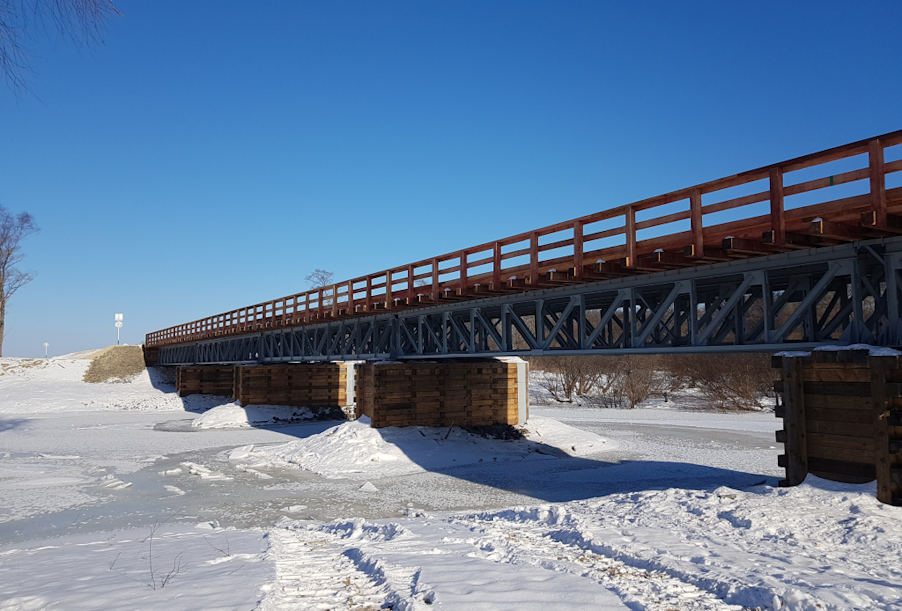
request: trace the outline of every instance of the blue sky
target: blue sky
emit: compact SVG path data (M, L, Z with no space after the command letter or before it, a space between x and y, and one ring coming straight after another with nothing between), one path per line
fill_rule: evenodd
M287 2L117 2L121 12L99 46L87 49L41 32L30 40L33 96L0 91L0 206L34 214L42 233L27 239L25 268L38 276L9 302L4 356L39 356L48 341L53 355L115 343L114 312L124 312L123 342L140 343L149 331L306 289L303 278L315 268L326 268L343 280L837 145L902 128L901 2L628 3L495 1Z

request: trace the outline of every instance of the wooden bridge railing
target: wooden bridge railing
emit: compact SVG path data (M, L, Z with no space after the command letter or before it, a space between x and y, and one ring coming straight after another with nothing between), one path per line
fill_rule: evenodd
M146 335L146 346L164 346L269 329L301 325L398 308L421 307L447 300L465 299L559 284L589 281L779 252L902 232L902 186L887 189L887 175L902 171L902 130L879 136L574 219L465 249L160 330ZM858 185L859 194L834 198L839 185ZM797 183L794 173L812 168L821 175ZM804 205L786 206L787 199L804 194L812 201ZM854 167L838 174L830 164L842 160ZM717 223L729 211L732 219Z

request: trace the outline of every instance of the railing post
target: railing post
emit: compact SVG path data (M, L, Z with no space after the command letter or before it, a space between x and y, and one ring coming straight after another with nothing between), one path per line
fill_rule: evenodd
M392 287L392 271L390 270L386 272L385 279L385 304L386 308L390 308L393 306Z
M337 319L339 306L338 303L338 284L333 284L331 288L332 294L332 317Z
M636 245L635 210L632 205L625 206L625 220L626 242L627 250L626 263L625 267L635 267L636 263L637 250Z
M408 303L413 303L416 296L414 292L414 266L410 264L407 269L408 299Z
M700 189L693 189L690 194L691 243L694 257L704 257L703 219L702 210L702 195Z
M539 255L538 232L534 231L530 233L530 283L534 285L538 284Z
M574 278L581 278L583 274L583 230L584 224L581 220L574 221L573 232L574 266Z
M884 153L882 145L879 139L873 139L869 144L870 189L871 199L871 209L874 213L875 227L887 227L887 206L885 186L884 161Z
M771 168L769 177L770 191L771 226L774 232L774 245L780 246L785 245L785 223L784 206L783 183L783 173L782 168Z
M431 294L431 300L437 300L439 295L439 263L437 258L433 258L432 261Z
M372 276L368 275L366 278L366 284L365 307L366 311L371 311L373 303L372 298Z
M467 260L467 250L462 250L459 255L459 275L460 283L459 294L464 297L467 293L468 285Z
M502 263L501 252L501 243L496 241L494 244L493 253L493 279L492 281L494 290L499 290L501 286L501 267Z

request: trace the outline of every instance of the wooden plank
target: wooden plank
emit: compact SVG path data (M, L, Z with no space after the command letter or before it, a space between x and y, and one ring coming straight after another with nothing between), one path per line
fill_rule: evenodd
M871 373L869 369L861 367L840 367L835 365L831 367L806 367L803 371L803 379L807 382L849 382L870 383L871 379Z
M808 461L810 471L816 471L865 478L874 479L875 475L873 464L866 464L821 458L813 458Z
M823 459L867 464L873 459L873 449L854 449L831 446L809 445L809 461L813 459Z
M874 449L874 443L872 435L860 437L844 436L816 433L808 433L807 438L809 444L821 447L826 447L843 448L866 451L873 453Z
M869 398L867 409L825 408L812 406L810 396L806 396L806 413L808 417L816 421L831 422L844 422L856 424L865 424L869 426L872 424L872 417Z
M862 168L837 175L816 179L784 187L784 196L786 196L808 192L828 187L866 179L870 176L870 168Z
M870 383L856 382L846 382L822 381L820 382L804 382L804 393L809 394L862 397L868 397L871 393L871 387Z
M813 420L810 414L806 414L806 431L809 433L818 433L839 436L862 437L868 437L874 434L872 422L862 423L827 421Z
M780 482L780 486L794 486L803 482L808 472L807 445L805 426L806 415L805 410L803 372L801 359L785 358L783 362L784 398L786 409L786 416L784 420L784 429L788 432L785 444L786 458L786 478Z
M859 240L863 238L862 231L859 227L826 221L822 219L813 220L809 228L809 233L820 238L827 238L836 240L849 241Z

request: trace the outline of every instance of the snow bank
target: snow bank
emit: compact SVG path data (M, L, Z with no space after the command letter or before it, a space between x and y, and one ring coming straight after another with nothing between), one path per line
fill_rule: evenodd
M341 409L327 410L317 408L278 406L241 406L236 402L212 408L191 422L192 427L204 429L239 428L247 428L255 426L287 424L313 420L320 420L326 417L333 419L342 415Z
M617 443L589 432L579 430L550 419L535 417L520 429L526 438L519 440L505 440L489 439L469 433L460 428L405 427L372 428L365 417L356 421L344 423L307 438L279 445L233 453L231 460L302 468L327 477L338 478L370 479L443 469L476 463L586 455L614 450L619 447Z
M208 395L194 395L180 399L171 384L161 378L156 370L145 370L126 383L85 383L82 379L91 363L90 359L78 358L24 359L14 358L0 358L0 414L24 414L114 410L120 411L202 411L228 401L227 398Z

